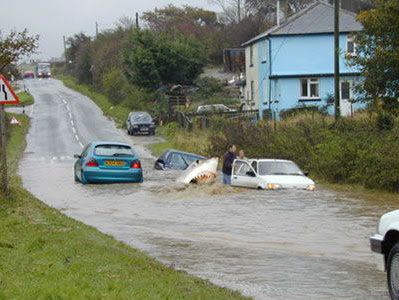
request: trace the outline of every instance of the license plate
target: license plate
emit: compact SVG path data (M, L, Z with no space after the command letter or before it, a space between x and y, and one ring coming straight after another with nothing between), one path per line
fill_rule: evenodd
M145 127L141 128L140 127L140 131L148 131L149 129Z
M125 162L123 161L105 161L105 165L108 166L124 166L125 164Z

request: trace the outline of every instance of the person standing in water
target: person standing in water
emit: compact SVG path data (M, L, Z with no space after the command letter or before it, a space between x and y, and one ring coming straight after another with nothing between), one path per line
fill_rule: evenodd
M237 147L233 144L232 144L228 146L228 151L225 152L223 156L223 166L222 170L223 176L223 184L231 185L232 165L236 156L235 152Z

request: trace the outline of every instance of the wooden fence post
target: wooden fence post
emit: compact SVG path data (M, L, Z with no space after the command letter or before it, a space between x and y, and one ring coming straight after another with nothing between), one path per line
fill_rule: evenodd
M8 183L7 174L7 169L6 148L6 117L4 107L4 105L0 105L0 159L0 180L1 192L4 194L8 193L7 192Z

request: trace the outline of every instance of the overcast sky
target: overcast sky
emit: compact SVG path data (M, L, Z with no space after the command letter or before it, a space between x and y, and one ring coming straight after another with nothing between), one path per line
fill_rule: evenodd
M63 36L71 36L76 33L83 32L88 35L94 36L95 32L95 22L99 22L99 31L112 28L121 16L128 16L134 18L136 12L141 13L148 10L152 10L156 7L161 8L172 2L175 6L187 5L204 8L212 10L219 10L214 5L210 4L209 0L120 0L7 0L1 0L2 15L0 19L0 27L3 34L7 34L12 28L20 31L27 27L30 34L39 34L40 36L38 55L33 56L33 58L44 60L54 57L60 57L63 52Z

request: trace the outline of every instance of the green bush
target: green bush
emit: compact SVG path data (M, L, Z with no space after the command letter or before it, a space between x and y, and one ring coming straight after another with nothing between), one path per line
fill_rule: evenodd
M379 130L390 130L394 128L395 124L395 119L393 115L389 113L385 112L380 112L377 117L377 126Z

